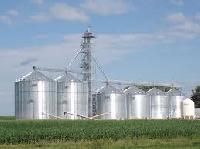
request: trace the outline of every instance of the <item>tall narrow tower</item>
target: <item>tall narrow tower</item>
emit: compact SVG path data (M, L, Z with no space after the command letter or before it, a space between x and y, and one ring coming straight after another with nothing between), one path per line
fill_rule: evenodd
M81 46L82 50L81 52L82 54L82 58L81 65L83 76L83 81L86 81L88 84L88 116L92 116L92 63L91 46L91 39L95 37L91 31L90 33L90 28L88 28L87 31L85 31L82 37L83 38L83 42Z

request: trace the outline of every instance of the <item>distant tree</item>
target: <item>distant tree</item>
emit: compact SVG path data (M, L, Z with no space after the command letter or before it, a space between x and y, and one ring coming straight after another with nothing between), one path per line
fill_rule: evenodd
M195 105L196 108L200 108L200 86L197 86L193 91L192 89L192 93L193 93L191 97L192 100L194 101Z

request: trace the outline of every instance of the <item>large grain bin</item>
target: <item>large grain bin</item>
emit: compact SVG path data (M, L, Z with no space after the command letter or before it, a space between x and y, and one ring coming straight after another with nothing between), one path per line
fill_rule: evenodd
M19 79L15 82L15 111L16 119L48 119L57 115L57 105L56 86L56 82L46 76L40 72L34 70L34 71Z
M138 87L132 86L130 87L123 92L125 93L127 100L127 107L128 115L128 119L145 119L150 117L150 99L143 90L136 88Z
M57 83L57 90L58 108L58 116L60 117L64 117L68 119L79 119L82 117L88 117L88 91L87 82L83 82L77 79L73 76L70 74L68 73L61 76L56 79Z
M96 111L97 115L102 115L97 118L101 119L127 119L127 104L126 99L124 93L120 90L117 89L110 85L106 85L106 86L100 89L97 94L97 100L96 107L97 107Z
M180 90L174 89L174 88L168 91L169 99L170 99L169 102L170 102L169 107L169 116L170 118L174 118L176 119L181 118L182 114L181 105L182 101L186 98L185 97Z
M151 110L151 118L154 119L167 119L169 116L169 98L167 94L158 89L154 88L148 91L148 95L150 95L151 108L150 112Z
M194 119L195 115L195 108L194 103L191 99L187 98L183 100L182 103L182 117L185 119Z

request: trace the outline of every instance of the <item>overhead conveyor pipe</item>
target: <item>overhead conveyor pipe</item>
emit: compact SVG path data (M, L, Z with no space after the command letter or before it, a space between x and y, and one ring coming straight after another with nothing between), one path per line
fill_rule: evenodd
M40 67L33 66L33 70L36 71L40 71L53 72L66 72L67 74L67 72L81 74L81 72L74 71L72 70L62 69L54 68Z

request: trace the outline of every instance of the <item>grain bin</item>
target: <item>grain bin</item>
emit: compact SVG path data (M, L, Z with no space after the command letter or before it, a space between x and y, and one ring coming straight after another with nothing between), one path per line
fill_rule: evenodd
M143 90L136 88L138 87L132 86L125 90L124 89L125 96L126 94L127 102L127 107L128 115L128 119L145 119L150 117L150 99Z
M195 115L195 108L194 103L191 99L187 98L183 100L182 103L182 117L185 119L194 119Z
M169 116L169 110L168 112L169 108L168 109L169 105L169 98L166 93L165 93L158 89L154 88L153 88L149 90L147 94L150 96L151 107L150 112L151 110L151 118L154 119L167 119Z
M65 117L68 119L80 119L82 115L83 116L88 117L88 91L87 82L83 82L77 79L73 76L70 74L68 73L61 76L56 79L57 83L57 90L58 108L58 116L61 117Z
M181 105L182 101L186 98L185 97L180 90L174 89L175 88L171 89L168 92L170 105L169 103L169 117L172 118L178 119L181 118L182 114Z
M98 91L97 96L97 100L96 107L97 107L96 111L97 115L101 115L100 117L97 118L102 119L127 119L127 104L126 100L125 95L122 91L117 89L114 87L110 85L105 85L107 86L103 87ZM100 114L104 114L102 115Z
M34 71L29 73L16 81L15 84L15 109L16 119L48 119L52 116L53 117L57 115L57 105L56 86L56 82L42 74L41 72L34 70Z
M22 102L21 104L22 100L21 97L20 82L18 79L15 83L15 115L16 119L22 119Z

